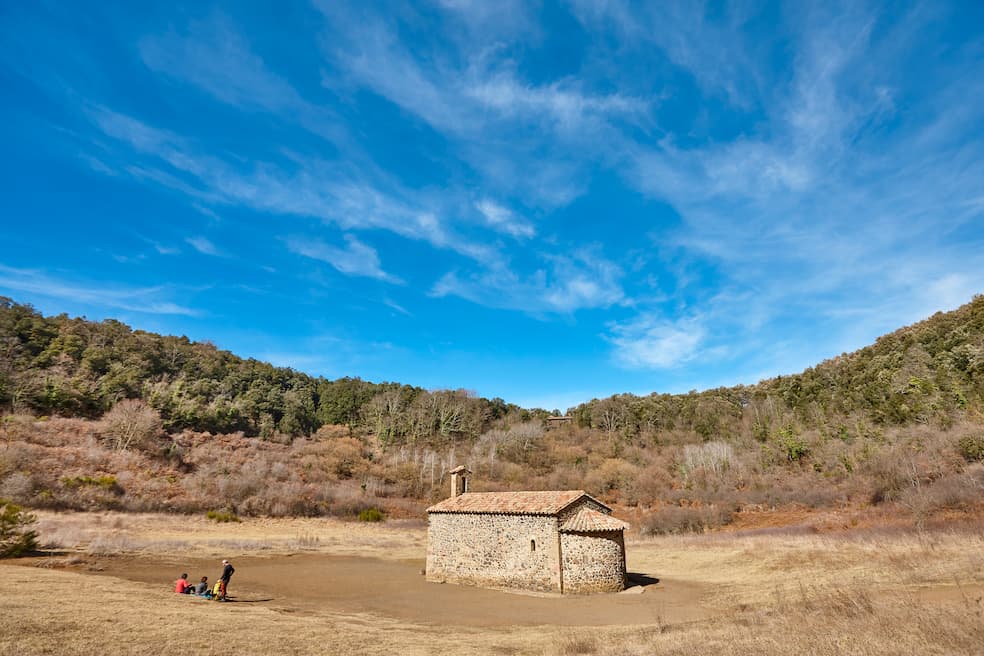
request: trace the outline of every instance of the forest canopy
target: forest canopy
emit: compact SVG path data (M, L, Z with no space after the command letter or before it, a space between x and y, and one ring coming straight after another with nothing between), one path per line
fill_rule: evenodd
M124 399L141 399L159 412L167 431L192 430L269 437L276 433L291 436L309 435L325 424L361 425L386 441L406 442L437 435L450 439L481 434L488 422L521 409L500 399L481 399L463 390L430 391L397 383L373 383L350 377L329 380L251 359L242 359L207 342L192 342L186 337L164 336L133 329L114 319L97 322L62 315L46 317L31 307L0 296L0 406L14 412L96 419Z
M383 445L476 438L508 416L516 422L548 416L545 410L525 410L500 399L485 399L461 390L428 390L396 382L371 383L351 376L330 380L251 359L240 358L209 343L139 331L113 319L97 322L62 315L46 317L29 306L0 297L0 406L15 412L88 418L100 417L123 399L141 399L158 412L168 432L185 429L266 437L310 435L324 425L342 424L376 437ZM835 433L847 431L859 418L873 426L935 423L944 427L968 409L981 409L984 398L984 297L978 295L967 305L881 337L871 346L829 360L798 374L773 378L753 384L681 394L621 395L587 401L570 410L577 425L624 438L664 431L687 431L704 440L733 437L748 431L763 441L792 423Z

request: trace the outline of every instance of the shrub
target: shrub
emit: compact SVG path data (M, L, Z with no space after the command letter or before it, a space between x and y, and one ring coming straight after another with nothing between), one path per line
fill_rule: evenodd
M808 454L809 450L808 446L802 438L796 435L792 426L787 426L780 430L776 436L776 441L782 452L788 461L793 462L799 461Z
M359 521L368 522L379 522L384 520L384 514L377 507L371 507L360 512L358 516Z
M0 482L0 498L5 498L15 501L29 501L33 497L38 485L33 475L27 472L21 471L16 471Z
M979 461L984 461L984 434L978 434L974 435L967 435L961 438L958 442L958 450L961 456L970 462Z
M901 500L907 506L915 510L927 513L931 513L947 508L957 508L970 509L981 501L981 490L984 490L984 466L978 465L971 465L964 472L947 476L933 483L924 489L913 488L903 493Z
M144 447L148 446L152 439L158 436L163 430L160 414L140 399L124 399L119 402L108 412L102 418L102 433L115 451L127 451L131 446Z
M97 477L87 476L65 477L61 479L62 484L69 488L88 487L93 487L111 491L119 491L120 489L116 476L110 475L104 475Z
M221 511L209 510L206 514L207 518L220 523L241 522L241 520L235 513L228 511Z
M689 533L701 533L710 528L716 528L731 523L733 516L732 508L722 507L690 508L671 506L646 516L642 520L640 530L643 535L653 535Z
M0 499L0 558L9 557L15 557L35 549L37 545L37 533L29 528L36 520L35 516L24 511L18 506L4 499Z
M369 462L364 451L364 444L355 437L338 437L319 443L320 451L324 457L324 466L330 476L336 480L343 480L357 478L368 470Z
M595 494L605 494L614 490L622 490L631 486L638 474L637 468L624 460L614 458L610 458L605 460L585 477L584 484L588 490Z

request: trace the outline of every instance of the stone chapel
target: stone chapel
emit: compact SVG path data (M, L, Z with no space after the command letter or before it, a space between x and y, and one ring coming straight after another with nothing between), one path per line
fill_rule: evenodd
M581 490L558 491L468 492L467 477L470 473L463 465L451 471L451 497L428 508L428 538L426 576L428 581L523 589L570 594L621 591L625 586L626 567L624 540L625 523L611 516L612 509Z

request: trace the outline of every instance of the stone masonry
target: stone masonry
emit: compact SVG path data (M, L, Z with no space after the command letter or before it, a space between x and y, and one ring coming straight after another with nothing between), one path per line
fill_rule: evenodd
M523 589L548 592L585 593L618 591L624 588L625 574L624 523L610 516L611 509L582 491L479 493L465 492L464 477L470 472L461 466L453 472L452 497L428 509L429 518L426 575L428 581Z
M559 591L560 554L556 518L547 516L476 513L472 514L432 514L429 520L427 570L427 580L444 581L488 587L511 587L542 591Z
M618 592L624 589L625 577L625 554L623 532L579 533L561 533L561 550L563 555L564 593Z

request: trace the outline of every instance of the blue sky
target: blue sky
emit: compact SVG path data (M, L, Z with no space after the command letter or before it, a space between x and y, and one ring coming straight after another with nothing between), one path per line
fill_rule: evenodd
M675 392L741 383L797 371L984 292L984 4L756 3L491 2L301 3L0 2L0 186L0 293L48 312L121 319L136 328L212 341L221 348L315 374L398 381L428 388L463 388L523 405L560 409L617 392Z

